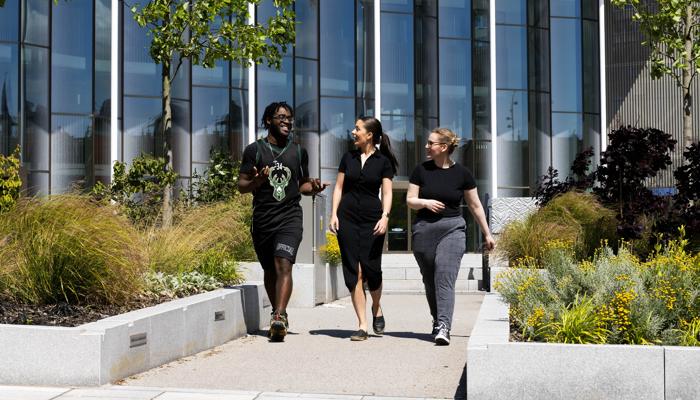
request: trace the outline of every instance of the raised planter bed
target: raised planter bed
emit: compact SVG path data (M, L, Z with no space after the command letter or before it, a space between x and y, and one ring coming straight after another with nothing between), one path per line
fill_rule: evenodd
M494 293L485 296L468 345L467 374L467 396L468 400L511 399L531 399L570 400L574 399L687 400L700 399L700 348L664 346L606 345L586 345L509 342L508 306L501 301L498 294Z
M0 346L2 353L0 360L0 384L39 385L102 385L161 365L168 362L208 349L262 328L267 321L260 316L269 315L269 305L262 285L253 284L223 289L175 300L155 306L107 318L72 328L0 324Z

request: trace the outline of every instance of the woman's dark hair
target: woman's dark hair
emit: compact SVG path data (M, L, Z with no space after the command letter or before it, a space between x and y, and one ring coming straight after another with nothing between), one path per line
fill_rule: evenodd
M361 116L357 119L362 121L366 130L372 133L372 140L374 145L379 145L379 149L380 153L387 157L391 163L394 174L397 173L399 164L391 149L391 144L388 135L384 133L381 123L378 119L370 116Z
M271 119L275 114L279 108L283 108L287 110L293 117L294 114L293 109L290 105L283 101L281 102L273 102L268 105L265 109L262 118L262 127L269 129L269 124L267 121Z

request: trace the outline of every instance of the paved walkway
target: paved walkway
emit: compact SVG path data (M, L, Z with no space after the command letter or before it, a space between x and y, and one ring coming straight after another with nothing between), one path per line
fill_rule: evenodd
M430 336L431 320L424 295L386 295L382 300L386 321L386 334L382 337L371 337L365 342L353 342L348 339L356 329L356 319L349 297L330 304L310 309L289 309L290 333L284 343L270 343L264 335L252 335L146 372L125 380L123 385L167 387L247 390L387 396L454 398L463 377L466 358L467 342L483 296L478 294L458 295L450 347L435 346Z
M13 399L33 400L93 398L108 399L250 399L286 399L290 398L331 399L448 398L465 398L465 370L467 342L483 296L479 294L457 295L451 346L435 346L430 335L431 321L424 295L410 295L385 295L382 301L386 322L386 334L382 337L372 336L365 342L351 342L348 337L357 329L354 313L349 297L311 309L289 309L290 333L284 343L270 343L262 333L248 336L126 379L113 386L92 389L0 387L0 400Z
M118 400L250 400L384 400L424 400L415 398L408 398L322 394L285 393L281 392L262 392L231 390L181 389L174 389L143 387L108 386L90 389L78 388L2 386L1 386L0 387L0 400L92 400L107 400L111 399Z

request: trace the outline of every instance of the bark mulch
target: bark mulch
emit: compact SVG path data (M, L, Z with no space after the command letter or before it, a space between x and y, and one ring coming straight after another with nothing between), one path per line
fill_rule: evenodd
M10 299L0 297L0 324L34 325L72 327L92 322L115 315L155 305L170 300L169 298L156 299L144 298L121 306L101 304L95 304L79 305L64 303L41 305L22 304Z

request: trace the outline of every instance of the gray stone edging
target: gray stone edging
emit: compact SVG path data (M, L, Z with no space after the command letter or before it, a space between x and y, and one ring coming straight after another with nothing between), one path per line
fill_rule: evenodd
M467 373L467 395L469 400L482 400L512 398L525 399L619 399L688 400L700 398L700 348L664 346L608 345L586 345L539 343L521 343L509 342L508 306L501 301L498 294L492 293L485 296L468 344Z
M0 384L43 385L101 385L153 368L185 356L191 355L245 335L247 331L257 331L267 322L261 315L269 314L263 301L264 291L262 285L251 284L204 293L111 317L76 327L29 326L0 324L0 347L3 353L0 359Z

